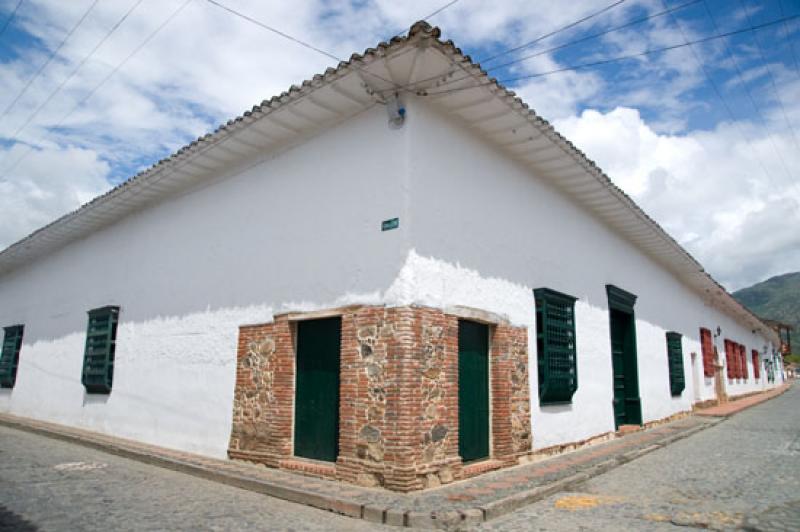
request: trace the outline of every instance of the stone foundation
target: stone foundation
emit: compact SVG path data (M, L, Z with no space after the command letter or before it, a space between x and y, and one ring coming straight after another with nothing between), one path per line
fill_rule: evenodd
M403 492L438 486L484 470L515 464L531 450L527 331L498 319L490 324L491 452L487 468L471 467L465 472L458 450L458 315L431 308L358 306L327 311L323 315L342 317L340 364L339 454L335 464L316 463L293 457L294 347L294 320L318 318L322 313L276 315L273 323L241 327L237 355L237 372L232 432L229 449L229 457L330 477L367 486L379 486Z

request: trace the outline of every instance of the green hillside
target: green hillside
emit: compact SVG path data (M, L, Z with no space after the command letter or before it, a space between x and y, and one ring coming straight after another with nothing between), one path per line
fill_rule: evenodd
M794 346L800 339L800 271L776 276L747 288L742 289L733 293L734 297L760 317L776 320L793 325L793 349L796 353L798 349Z

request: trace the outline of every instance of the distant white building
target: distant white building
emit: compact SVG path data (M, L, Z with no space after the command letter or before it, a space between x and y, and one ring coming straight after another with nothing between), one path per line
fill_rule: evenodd
M740 305L590 160L508 90L500 86L434 28L418 22L406 37L393 39L263 103L93 201L0 252L0 325L7 327L0 368L0 411L217 457L231 456L405 491L438 484L515 463L540 450L614 433L620 425L645 425L689 412L694 404L761 390L781 383L776 334Z

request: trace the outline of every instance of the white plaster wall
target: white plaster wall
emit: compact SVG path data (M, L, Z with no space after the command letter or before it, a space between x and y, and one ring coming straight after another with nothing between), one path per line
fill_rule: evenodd
M408 131L411 137L410 185L413 199L409 227L414 248L392 293L401 301L438 306L467 305L507 315L513 323L529 327L533 435L535 448L584 439L614 429L609 325L605 284L614 284L637 295L636 324L640 394L644 421L653 421L690 408L694 401L714 397L714 381L703 377L698 328L723 329L723 336L760 350L765 341L707 304L679 280L543 180L478 138L461 124L442 115L420 98L408 101ZM571 405L539 407L537 385L534 299L532 288L547 287L578 297L576 316L579 386ZM682 333L687 389L678 397L670 396L665 332L671 330ZM734 395L762 388L762 383L753 381L751 368L748 382L730 383L729 394ZM691 359L691 352L697 352L700 390L694 390Z
M0 278L0 325L25 324L24 336L16 387L0 392L0 410L215 456L224 456L230 435L238 325L270 321L274 311L331 307L353 302L375 303L395 278L408 250L403 228L407 198L404 191L406 145L403 131L388 129L385 110L377 106L330 131L253 167L254 161L242 161L242 167L198 189L122 219L118 223ZM109 396L86 395L80 381L88 310L108 304L121 306L113 390ZM401 229L381 233L380 221L400 215Z

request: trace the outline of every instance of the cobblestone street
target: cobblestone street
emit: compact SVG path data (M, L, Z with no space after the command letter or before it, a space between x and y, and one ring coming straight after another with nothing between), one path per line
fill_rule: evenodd
M572 491L562 492L482 525L484 529L559 531L586 530L674 530L678 527L761 530L800 530L800 389L796 385L783 395L738 414L725 421L587 481ZM388 530L395 529L315 509L76 445L0 425L0 530ZM437 509L445 510L453 492L459 492L472 503L475 496L469 494L503 473L497 472L468 483L460 483L409 498L407 502L438 501ZM625 444L618 452L624 452L638 436L634 435L547 462L529 472L535 476L561 462L584 461L602 450ZM494 481L486 485L508 491L504 483ZM519 476L524 468L508 470Z
M722 423L586 482L573 492L562 492L516 512L484 524L481 528L506 531L641 530L676 530L677 526L716 529L777 530L800 531L800 387L794 385L788 392L772 400L738 414Z
M112 455L73 444L0 426L0 531L155 530L331 530L351 531L392 529L270 497Z

